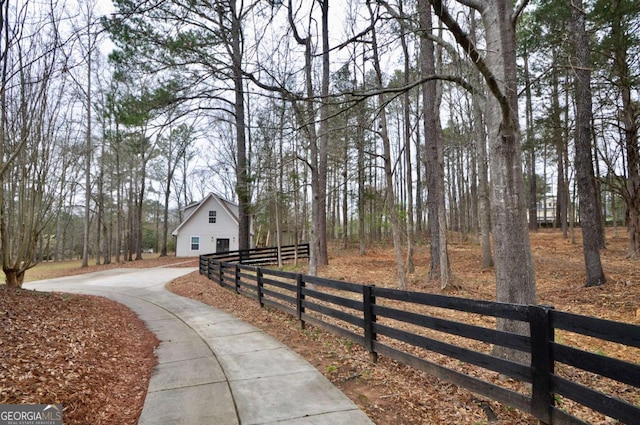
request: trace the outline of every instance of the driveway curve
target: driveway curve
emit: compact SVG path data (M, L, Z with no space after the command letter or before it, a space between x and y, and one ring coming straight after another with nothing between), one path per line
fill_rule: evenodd
M228 314L195 300L175 295L164 288L165 284L197 269L161 267L148 269L114 269L81 275L27 283L24 288L46 291L69 292L104 296L126 305L138 315L161 342L156 350L158 364L151 378L139 424L223 425L276 424L299 425L369 425L374 424L358 407L308 363L280 342L268 336L258 329Z

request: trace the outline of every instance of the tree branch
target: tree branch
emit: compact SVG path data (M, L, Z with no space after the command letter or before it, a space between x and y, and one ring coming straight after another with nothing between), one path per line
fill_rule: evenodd
M495 76L484 61L482 56L473 42L462 29L451 15L441 0L429 0L433 7L435 13L451 32L459 45L463 48L483 76L489 89L498 101L504 117L511 116L511 112L508 99L499 86ZM473 1L465 0L457 0L461 3L474 3Z
M474 9L479 12L483 12L485 10L486 6L486 2L484 2L480 0L455 0L459 3L463 5L471 8Z
M514 13L511 20L512 22L513 27L515 28L517 21L519 17L526 7L529 4L530 0L522 0L522 1L519 5L518 4L514 10Z
M306 38L302 38L299 34L293 18L292 4L292 0L289 0L288 5L288 19L293 32L294 37L297 43L301 45L306 45L308 37Z
M451 75L436 74L427 76L403 86L395 87L388 87L367 92L346 92L355 97L363 98L375 96L380 94L399 93L403 93L412 89L428 81L437 80L453 82L459 85L472 94L477 94L482 92L476 89L473 85L461 77Z

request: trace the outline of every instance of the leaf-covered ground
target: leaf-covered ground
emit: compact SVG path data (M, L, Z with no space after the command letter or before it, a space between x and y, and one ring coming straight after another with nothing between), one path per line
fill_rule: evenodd
M155 364L154 348L157 344L156 338L132 312L120 304L96 297L61 294L40 293L0 286L0 403L7 404L63 404L65 424L135 424L140 414L150 375L149 371Z
M136 424L142 409L152 370L156 363L155 348L159 342L131 310L120 304L102 297L56 293L49 293L9 288L0 284L0 404L53 404L62 403L64 423L68 425L115 425ZM83 269L63 269L43 272L36 267L33 274L42 278L84 273L118 266L94 266ZM129 262L124 267L150 267L180 260L175 258Z
M202 276L192 274L171 282L169 289L228 311L279 339L303 356L355 402L378 424L408 425L419 424L538 424L533 417L442 381L381 356L376 364L371 363L368 352L356 345L309 325L303 331L295 319L283 313L258 306L257 302L220 287ZM601 287L585 289L582 252L579 244L571 244L555 231L541 231L532 235L539 303L553 305L557 309L614 320L640 324L640 261L626 259L626 240L620 229L616 238L610 231L608 245L602 255L608 283ZM391 247L378 247L369 250L365 256L359 256L356 249L342 250L334 248L330 255L330 265L320 271L319 275L347 281L389 287L395 287L394 253ZM449 295L494 300L495 287L493 270L481 270L479 246L460 239L459 235L451 235L449 248L455 288L445 291ZM638 363L640 351L568 334L561 334L562 342L596 353L604 354ZM411 290L441 293L438 282L428 282L428 247L422 246L416 252L416 272L409 277ZM620 396L640 405L639 390L600 380L569 370L561 370L564 375ZM612 424L617 422L593 412L572 405L570 401L558 399L558 404L591 424ZM504 386L515 386L496 374L480 372L480 377ZM465 366L449 361L446 366L464 370ZM468 373L479 374L475 369Z
M59 294L44 294L0 288L0 403L64 403L66 424L135 424L142 408L149 378L155 362L153 351L158 342L131 311L116 303L100 297ZM195 272L169 284L171 290L203 301L230 312L259 327L288 345L315 366L360 406L379 425L448 424L537 424L533 418L509 407L491 401L381 356L377 364L370 363L369 354L359 347L311 326L302 331L297 321L282 313L258 306L256 302L215 285ZM583 255L579 244L571 244L554 231L542 231L531 235L536 271L539 303L552 305L561 310L632 323L640 324L640 260L626 259L626 239L622 228L615 233L609 231L607 248L602 254L608 282L603 287L584 288ZM321 276L394 288L395 267L392 247L374 247L361 257L355 249L343 250L332 247L329 266L320 271ZM445 292L451 295L493 300L495 290L493 270L481 270L479 246L452 233L449 248L455 288ZM592 351L636 362L640 359L640 351L564 335L563 341ZM427 281L428 249L422 245L416 252L416 272L409 277L410 290L440 292L439 283ZM54 277L122 266L111 265L69 270L34 269L30 275L40 278ZM172 263L195 267L197 262L173 258L127 262L123 267L149 267ZM581 411L582 418L593 424L616 423L591 412ZM640 403L638 389L612 388L631 400Z

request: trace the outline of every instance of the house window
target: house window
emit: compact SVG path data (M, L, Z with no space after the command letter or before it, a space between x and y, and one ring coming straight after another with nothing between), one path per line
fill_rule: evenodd
M198 236L192 236L191 239L191 250L194 251L199 251L200 243L200 237Z
M211 224L216 223L216 218L217 212L215 211L209 211L209 223Z

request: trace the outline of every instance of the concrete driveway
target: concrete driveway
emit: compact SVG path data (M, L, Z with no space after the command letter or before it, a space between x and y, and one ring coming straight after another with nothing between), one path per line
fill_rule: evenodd
M28 283L25 288L46 291L70 292L105 296L126 305L135 312L157 336L161 342L157 350L158 364L152 376L139 424L230 425L236 424L347 425L374 424L362 411L307 362L280 342L268 336L256 328L226 313L194 300L175 295L164 288L165 284L197 269L160 267L149 269L114 269L87 274Z

